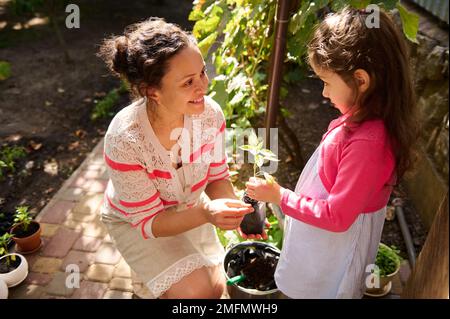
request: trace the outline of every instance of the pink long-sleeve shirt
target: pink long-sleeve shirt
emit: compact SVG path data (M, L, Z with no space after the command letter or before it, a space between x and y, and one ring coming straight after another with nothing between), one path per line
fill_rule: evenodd
M310 225L334 232L342 232L347 230L360 214L374 212L382 208L387 204L395 179L395 159L384 124L381 120L367 120L357 126L345 123L348 116L344 115L330 123L328 130L324 135L322 139L319 156L318 173L323 184L329 195L327 199L317 199L299 194L287 189L282 189L282 194L280 206L285 214ZM349 132L346 128L350 128Z

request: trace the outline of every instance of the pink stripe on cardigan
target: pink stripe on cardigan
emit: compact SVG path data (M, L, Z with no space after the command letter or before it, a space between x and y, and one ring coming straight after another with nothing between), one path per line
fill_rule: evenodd
M114 161L108 157L106 153L104 153L104 159L108 166L115 170L122 171L122 172L131 171L143 170L144 169L141 165L137 164L130 164L122 163Z
M225 158L220 162L212 163L211 162L210 167L218 167L224 164L225 164L226 160Z
M209 143L211 144L206 144L201 146L197 151L193 152L190 156L190 160L191 164L193 162L200 156L204 153L208 152L209 151L214 147L215 143ZM226 124L225 121L224 121L221 126L218 130L216 134L216 139L218 135L224 132Z
M156 193L149 198L145 200L137 202L128 202L121 200L119 200L119 202L122 206L127 207L136 207L145 206L149 204L158 199L159 195L160 195L158 191Z
M163 203L161 202L154 206L150 208L146 209L131 213L129 213L121 209L115 205L109 197L110 196L106 196L108 202L111 207L125 216L129 216L132 215L149 211L161 205L163 205Z
M129 164L117 162L108 157L106 153L104 153L104 159L108 166L115 170L121 171L122 172L133 171L137 171L144 170L145 168L139 164ZM167 179L171 179L172 177L170 172L161 170L156 170L156 169L151 172L147 173L150 179L162 178Z
M161 178L168 179L172 179L172 177L171 173L167 171L157 170L153 170L153 171L148 173L149 178L152 179Z
M164 206L169 206L176 205L180 202L176 201L169 201L162 199L161 200Z
M229 176L228 171L229 170L228 165L223 171L217 174L212 175L211 173L210 175L210 169L208 169L208 171L205 177L199 182L191 187L191 191L194 192L198 189L202 187L205 183L218 180L223 179ZM221 178L213 178L225 173L226 172L228 173L224 176L219 177ZM212 179L210 178L213 177Z
M226 172L228 171L228 167L229 166L225 167L225 169L220 172L216 174L208 174L208 177L215 177L221 175Z
M146 223L155 216L159 213L163 211L163 209L160 210L144 218L138 222L130 225L135 228L141 224L142 222L141 229L141 233L144 239L148 239L149 238L146 233L144 228L145 228Z

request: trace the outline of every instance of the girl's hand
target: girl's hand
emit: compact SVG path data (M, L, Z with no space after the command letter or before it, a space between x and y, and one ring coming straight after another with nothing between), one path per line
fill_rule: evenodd
M252 199L265 202L272 203L279 205L281 201L281 188L279 184L275 181L271 184L267 183L267 181L259 178L250 177L250 181L246 183L246 194Z
M250 239L263 240L267 240L268 238L268 236L266 231L264 228L261 234L247 234L243 233L240 227L237 230L239 235L244 239ZM270 228L271 224L269 223L267 219L265 221L265 226L266 228Z
M235 199L216 199L205 203L204 208L205 215L208 222L224 230L233 230L239 227L245 215L254 211L251 205Z

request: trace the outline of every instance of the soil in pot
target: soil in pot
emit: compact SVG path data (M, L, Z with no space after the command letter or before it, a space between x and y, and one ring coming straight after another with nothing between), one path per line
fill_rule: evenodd
M4 273L2 274L8 273L18 268L21 263L21 257L20 259L17 255L15 259L16 260L10 260L9 265L8 264L6 260L6 258L1 259L0 262L0 273Z
M240 226L243 233L248 235L253 234L260 234L263 232L265 220L265 211L262 205L258 201L254 200L249 197L244 193L242 201L253 206L254 212L246 215L245 216Z
M277 288L274 279L274 274L279 258L279 253L274 250L270 247L260 248L249 246L235 252L231 251L229 257L230 260L227 269L227 276L231 278L240 275L244 275L245 279L241 281L238 285L244 288L250 289L254 289L262 291L269 291Z
M32 222L31 221L26 232L23 228L23 226L19 226L14 228L14 237L21 238L25 238L30 236L39 230L40 227L38 223Z

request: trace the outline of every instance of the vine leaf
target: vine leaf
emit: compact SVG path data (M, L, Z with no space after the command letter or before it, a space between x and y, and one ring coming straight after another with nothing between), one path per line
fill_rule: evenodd
M208 52L211 47L214 43L217 38L218 34L217 32L214 32L210 34L198 43L198 46L204 58L208 55Z
M413 13L408 11L399 3L397 3L397 8L399 11L400 16L402 21L402 25L403 31L405 35L408 39L409 40L414 43L418 43L417 39L417 35L419 24L419 16Z

